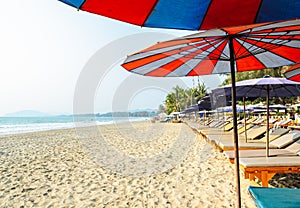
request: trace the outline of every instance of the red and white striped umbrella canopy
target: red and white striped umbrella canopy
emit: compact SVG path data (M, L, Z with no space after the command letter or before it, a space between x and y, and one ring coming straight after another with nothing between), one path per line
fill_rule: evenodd
M291 0L287 1L281 0L198 0L137 0L59 0L77 9L118 20L145 27L182 29L189 30L205 30L220 27L224 27L250 24L291 19L300 18L300 0Z
M135 54L128 56L122 66L129 71L135 73L147 76L154 76L161 77L168 76L172 77L195 76L211 74L230 73L231 64L234 64L235 71L240 72L252 70L258 70L286 65L290 65L300 61L300 19L294 20L273 22L215 29L156 44Z
M300 82L300 63L297 63L295 64L288 69L284 74L287 79L294 81Z

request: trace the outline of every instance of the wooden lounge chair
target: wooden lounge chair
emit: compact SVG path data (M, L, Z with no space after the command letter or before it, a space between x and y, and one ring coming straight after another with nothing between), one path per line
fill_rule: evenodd
M264 126L257 126L252 128L248 130L247 131L247 137L249 140L253 140L258 138L263 135L266 131L266 128L268 127Z
M224 131L230 131L233 127L233 122L229 122L231 123L227 123L224 127Z
M240 167L243 172L246 179L254 180L256 178L260 180L263 187L267 187L268 185L268 181L277 173L300 173L300 156L288 156L286 157L267 157L245 158L240 158L239 163L240 161Z
M238 134L241 134L245 132L245 130L247 130L246 131L250 129L256 125L252 124L246 124L246 129L245 129L245 127L243 124L242 126L238 128Z
M208 122L207 123L208 127L211 127L217 124L218 122L218 120L212 119Z
M209 123L209 127L214 128L216 128L220 125L224 123L225 122L221 120L217 120L215 121L210 124Z
M222 128L213 128L207 127L205 128L200 128L199 131L203 134L208 135L206 136L213 135L232 135L232 132L224 131L224 129Z
M252 122L252 124L259 125L260 125L267 119L260 117L259 118Z
M298 140L299 138L300 131L296 130L294 130L270 142L269 147L271 149L283 148ZM266 148L266 147L265 143L259 142L254 142L256 143L250 142L246 143L243 141L239 142L239 149L242 150L264 149ZM221 137L219 137L219 142L218 144L221 150L226 151L233 150L234 148L233 140L232 138L230 139L227 138L229 136L223 136L224 139Z
M240 141L239 146L239 150L250 150L261 149L265 149L266 147L267 146L263 143L253 143L249 142L247 143L243 142L242 144ZM234 149L234 147L233 142L225 141L220 141L218 145L221 151L229 151ZM277 147L272 146L268 147L271 149L275 149Z
M300 206L300 189L284 188L269 188L250 186L248 190L253 200L258 208L272 208L276 207L281 208L299 208Z
M215 134L215 136L211 136L215 133L210 133L212 134L207 134L209 138L210 136L211 138L211 140L218 141L217 144L222 151L231 150L233 149L233 137L230 138L230 135L225 136L223 135L219 135ZM266 131L266 127L264 126L257 126L252 128L247 131L247 137L250 141L252 138L252 140L257 138L263 135ZM263 148L266 146L262 144L247 143L243 142L243 145L238 148L243 149L250 149ZM240 134L239 138L242 139L244 138L244 134Z
M231 122L227 124L224 127L224 131L229 131L233 129L233 122ZM237 123L239 124L238 131L241 129L245 129L244 124L245 126L244 121L245 120L238 120ZM257 119L255 118L251 118L246 120L246 125L250 127L251 126L252 128L253 124L252 125L251 123ZM251 125L249 125L250 123Z
M253 117L251 118L246 120L246 124L251 124L257 120L259 119L255 117Z
M285 134L289 132L289 130L284 128L279 128L274 130L270 133L269 134L269 142L270 142ZM264 142L268 141L267 140L267 136L266 134L263 138L259 139L259 141Z
M275 118L270 118L269 120L269 124L273 124L279 120Z
M230 122L224 121L220 121L220 123L218 123L215 127L215 128L219 128L224 130L224 126L228 124Z
M277 139L270 142L270 146L275 146L279 149L284 148L290 145L299 139L300 139L300 131L298 130L294 130L278 138Z
M273 124L275 125L273 126L274 128L283 127L287 127L293 124L293 120L292 119L288 119L286 120L282 120Z
M299 133L287 135L291 137L292 137L297 140L298 141L296 141L287 147L283 149L270 149L269 152L269 157L289 156L294 156L299 155L300 157L300 131L298 132ZM242 158L249 158L262 157L266 156L266 150L264 149L258 149L254 150L243 150L239 151L239 157ZM234 163L234 151L224 151L224 154L229 158L231 163ZM272 143L269 144L272 145Z

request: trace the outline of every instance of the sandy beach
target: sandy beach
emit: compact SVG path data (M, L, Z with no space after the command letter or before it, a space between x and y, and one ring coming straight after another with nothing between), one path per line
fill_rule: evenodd
M68 129L4 136L0 136L0 207L235 207L235 175L234 166L219 152L215 149L185 124L138 122L100 126L96 136L89 130ZM250 182L241 178L242 196L242 206L250 208L256 207L247 192ZM103 151L109 146L112 150L108 152Z

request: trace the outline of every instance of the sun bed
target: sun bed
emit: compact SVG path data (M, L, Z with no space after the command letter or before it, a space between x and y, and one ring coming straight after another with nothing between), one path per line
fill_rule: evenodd
M270 142L269 147L271 149L276 149L276 148L280 149L286 147L292 143L298 140L299 138L300 131L296 130L292 131L290 131L290 132ZM239 144L239 149L242 150L261 149L265 149L266 147L265 143L261 143L255 142L256 143L251 142L251 141L247 143L240 141ZM235 149L234 148L234 146L232 136L230 140L229 138L224 139L222 139L226 137L221 138L223 137L219 137L220 139L218 144L221 150L227 151Z
M252 124L258 125L262 124L265 120L264 118L260 117L259 118L252 122Z
M294 156L299 155L300 157L300 133L297 134L297 139L299 139L287 147L283 149L270 149L269 152L269 157L289 156ZM264 149L258 149L254 150L245 150L239 151L239 157L242 158L249 158L262 157L266 156L266 150ZM224 154L229 158L232 163L234 162L234 151L224 151ZM289 135L293 137L295 135Z
M300 126L288 126L289 129L294 130L300 130Z
M247 126L246 130L250 129L252 127L261 125L263 123L263 119L261 118L251 118L247 120L246 121L246 126ZM243 133L245 131L244 122L241 123L243 124L238 130L239 133Z
M275 146L280 149L283 148L284 148L291 144L299 139L300 139L300 131L298 130L294 130L280 137L275 140L274 140L271 142L270 143L271 146Z
M215 127L219 124L223 122L224 121L217 120L215 120L209 124L209 127L213 128L214 127Z
M232 134L232 132L224 131L223 129L215 128L201 128L199 129L199 133L202 133L200 134L207 136L205 137L209 137L213 135L217 135L218 136L223 135L227 135L231 136Z
M224 136L226 134L220 135L219 135L215 132L210 132L212 133L207 133L207 137L208 137L212 140L217 141L217 145L219 146L221 150L229 150L233 149L233 141L232 132L230 135ZM253 127L247 131L247 137L249 140L253 140L263 135L266 131L266 127L264 126L255 126L257 127ZM266 146L262 144L257 144L249 142L247 143L245 142L244 141L242 146L240 146L240 149L250 149L263 148ZM239 139L243 139L245 138L244 134L239 134Z
M224 131L231 131L233 128L233 121L231 121L227 123L224 125ZM237 122L238 124L242 124L241 126L244 126L244 124L241 123L243 123L243 120L238 120Z
M266 147L267 146L263 143L259 143L247 142L249 143L243 142L239 142L239 150L248 150L261 149L265 149ZM227 151L235 149L234 148L234 146L233 141L220 141L218 144L219 148L223 151ZM270 145L269 148L272 149L276 149L276 147Z
M293 123L292 119L288 119L286 120L282 120L273 124L275 125L273 126L274 128L283 127L287 127L291 124Z
M251 118L246 120L246 124L251 124L260 118L253 117Z
M273 124L279 120L275 118L270 118L269 120L269 124Z
M270 133L269 134L269 142L270 142L285 134L289 132L289 130L284 128L280 128L276 129ZM263 138L259 139L259 141L264 142L268 141L267 140L267 136L266 134Z
M248 130L247 131L247 137L249 140L253 140L258 138L263 135L266 131L266 128L268 127L264 126L257 126L252 128Z
M224 121L220 121L220 123L218 123L215 127L215 128L219 128L224 130L224 126L230 122Z
M268 187L268 181L277 173L300 173L300 156L289 156L287 157L267 157L245 158L240 158L239 163L240 161L240 167L241 169L244 173L244 177L247 179L253 180L257 178L261 181L261 185L264 187Z
M245 132L245 126L244 125L238 128L238 134L241 134ZM253 124L246 124L246 131L250 129L256 125Z
M266 127L260 126L253 127L253 124L249 124L246 126L247 130L250 129L249 132L247 135L247 137L249 133L249 135L250 137L247 138L254 139L260 136L265 133L266 129ZM201 131L209 136L210 135L222 134L223 135L227 134L228 135L232 135L232 132L230 131L225 131L224 128L215 128L209 127L211 128L203 128L199 130ZM243 131L244 133L244 126L238 129L238 134L241 134ZM242 137L244 136L243 134Z
M299 208L300 206L300 189L282 188L269 188L259 187L249 186L248 190L253 200L258 208Z
M231 123L227 123L224 127L224 131L230 131L233 127L233 122L229 122Z

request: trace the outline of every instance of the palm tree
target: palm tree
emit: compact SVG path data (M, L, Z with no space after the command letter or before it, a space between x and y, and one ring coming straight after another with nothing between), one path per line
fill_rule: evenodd
M176 101L176 97L175 93L169 93L166 98L165 103L166 109L166 113L169 114L173 112L174 112L178 111Z
M207 93L207 88L203 82L201 85L199 81L198 84L196 88L195 89L195 95L194 93L196 103L198 103Z
M195 104L195 97L194 97L196 90L195 88L190 88L186 90L185 89L186 98L186 102L185 100L186 106L184 107L188 108L187 107L192 105Z
M177 111L180 112L185 106L185 102L186 98L185 100L186 95L185 90L177 85L177 86L173 88L175 96L176 104Z
M202 99L207 93L207 89L203 82L201 85L199 81L198 80L198 85L195 87L186 89L182 88L178 85L173 88L171 93L168 94L165 101L165 105L166 113L170 114L172 112L179 112L194 104L198 103L198 101Z

